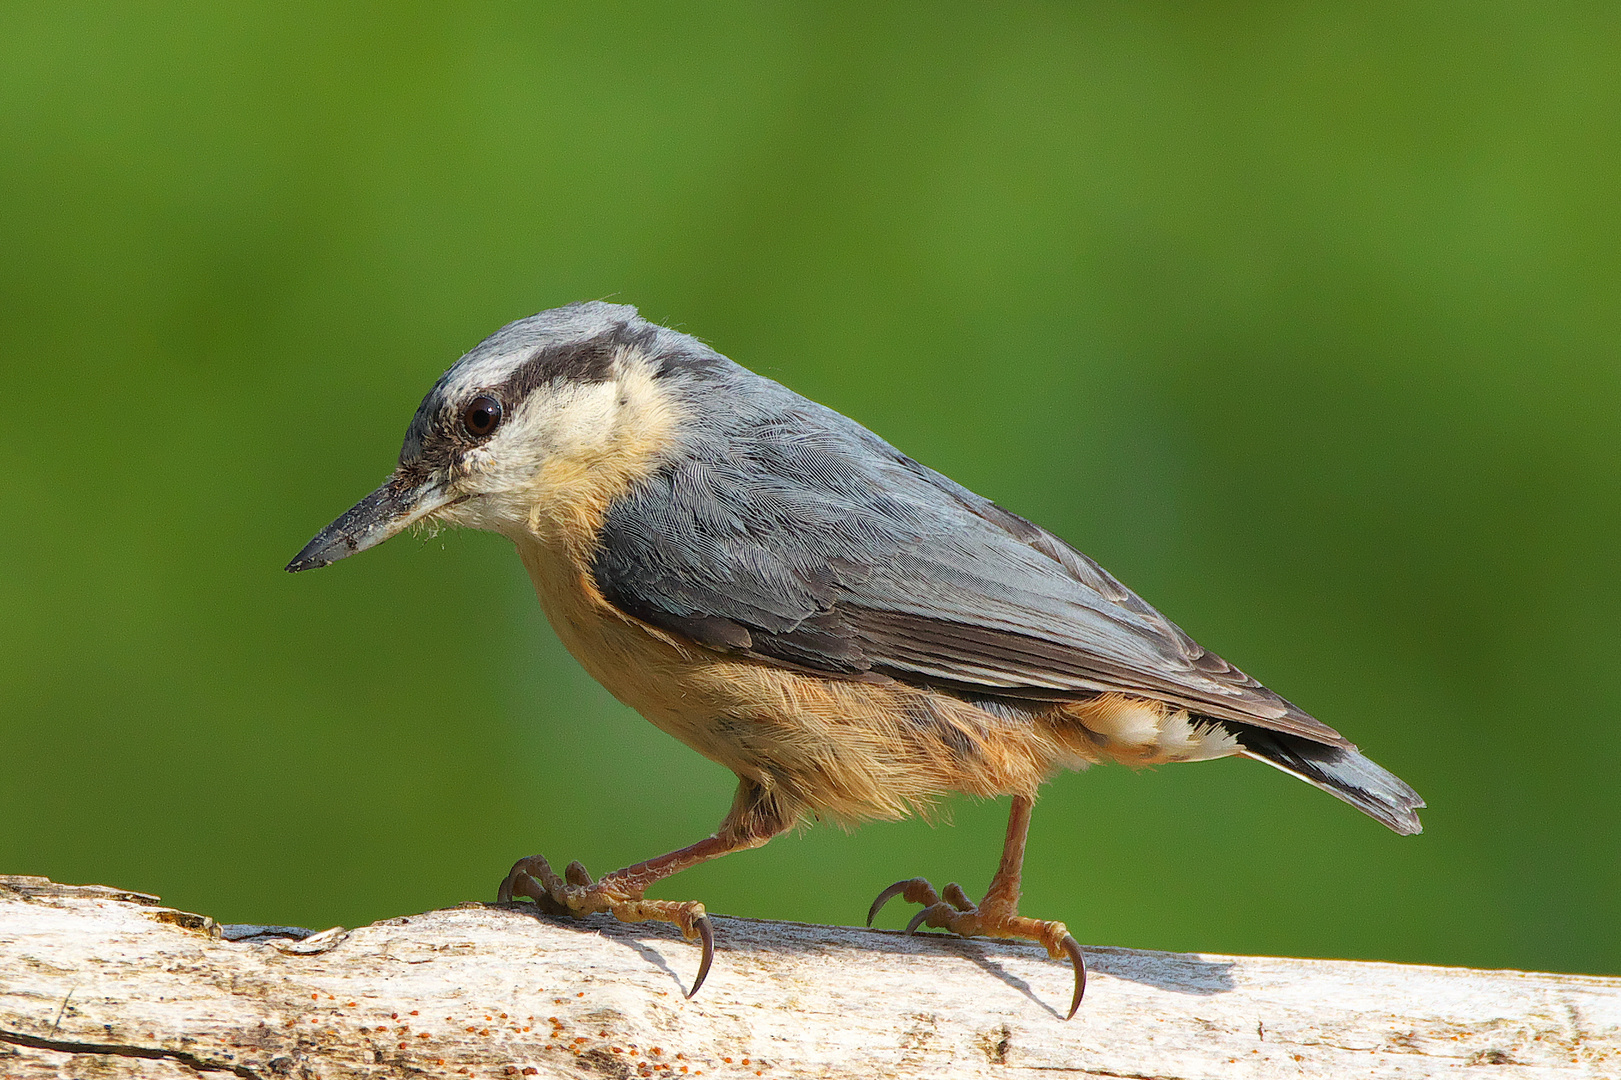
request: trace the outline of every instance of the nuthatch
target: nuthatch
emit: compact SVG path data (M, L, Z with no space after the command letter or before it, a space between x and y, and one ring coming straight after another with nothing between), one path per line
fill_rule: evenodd
M977 906L954 882L938 893L922 878L883 889L867 917L896 895L923 906L908 926L1035 940L1074 966L1073 1016L1085 987L1084 956L1063 923L1021 917L1017 907L1028 820L1038 786L1059 771L1111 760L1141 766L1242 755L1268 763L1342 799L1401 834L1418 833L1420 796L1340 735L1198 644L1086 556L1044 530L917 463L854 421L743 368L691 337L644 321L633 308L593 301L544 312L501 328L452 366L427 394L409 426L394 475L305 546L287 570L317 568L375 545L420 521L490 529L513 541L551 624L572 655L620 701L740 778L731 809L712 837L594 880L575 862L559 877L539 855L518 861L498 891L502 901L525 895L551 913L668 921L704 943L694 994L712 963L713 935L703 904L644 898L659 879L727 853L758 846L812 814L843 822L900 818L951 792L1013 798L1002 862Z

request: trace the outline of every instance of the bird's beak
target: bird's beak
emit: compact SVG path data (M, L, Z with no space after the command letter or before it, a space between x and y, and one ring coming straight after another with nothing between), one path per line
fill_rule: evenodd
M338 560L380 544L435 511L458 500L433 481L412 487L396 474L315 536L285 568L289 573L326 566Z

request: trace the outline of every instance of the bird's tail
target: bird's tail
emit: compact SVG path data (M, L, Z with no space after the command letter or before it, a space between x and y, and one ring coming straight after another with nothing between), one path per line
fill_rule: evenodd
M1244 756L1263 761L1330 793L1405 836L1423 831L1416 810L1427 804L1408 784L1352 748L1327 745L1278 731L1228 723L1235 731Z

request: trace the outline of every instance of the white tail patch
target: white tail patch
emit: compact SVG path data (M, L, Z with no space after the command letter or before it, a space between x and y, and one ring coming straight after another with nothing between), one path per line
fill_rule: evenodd
M1206 760L1238 754L1242 749L1235 736L1218 723L1193 720L1185 709L1173 709L1163 702L1117 694L1105 694L1093 700L1072 706L1068 709L1088 730L1101 737L1103 751L1123 763L1143 765Z

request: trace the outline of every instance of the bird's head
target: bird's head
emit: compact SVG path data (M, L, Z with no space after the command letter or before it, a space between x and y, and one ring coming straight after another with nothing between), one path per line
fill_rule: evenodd
M586 527L616 494L650 469L672 442L681 408L671 374L721 359L694 339L641 320L633 307L591 301L552 310L506 325L463 357L442 376L424 398L408 428L395 472L379 487L313 538L286 568L294 572L323 566L378 544L418 522L440 522L495 531L511 537Z

